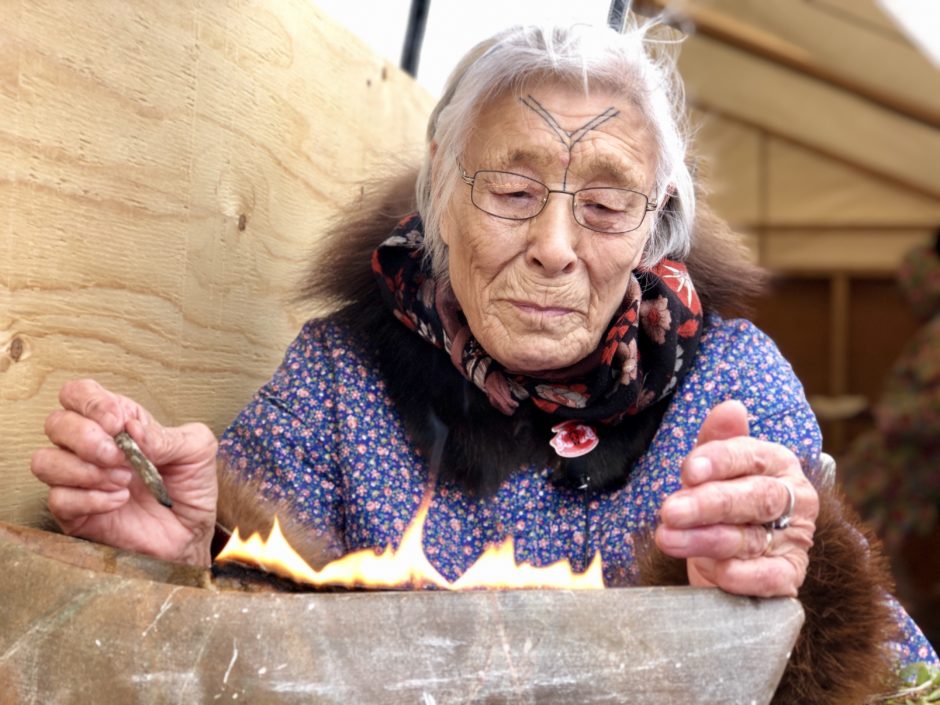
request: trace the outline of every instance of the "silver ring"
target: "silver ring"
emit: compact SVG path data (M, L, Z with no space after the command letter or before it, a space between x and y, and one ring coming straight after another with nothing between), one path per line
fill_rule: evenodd
M780 479L779 481L784 485L788 493L788 503L786 509L777 519L763 524L768 531L772 529L781 530L786 529L790 524L795 504L795 493L791 484L786 480Z

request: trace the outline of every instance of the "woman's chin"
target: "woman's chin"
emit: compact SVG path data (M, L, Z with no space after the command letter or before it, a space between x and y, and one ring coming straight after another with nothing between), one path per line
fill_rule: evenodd
M515 336L507 346L498 346L495 351L487 349L490 355L509 371L525 374L565 368L576 363L588 355L592 348L586 345L572 345L571 336L535 335Z

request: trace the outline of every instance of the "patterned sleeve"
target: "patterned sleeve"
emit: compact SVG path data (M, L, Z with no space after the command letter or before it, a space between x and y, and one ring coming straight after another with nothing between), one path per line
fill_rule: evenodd
M729 321L724 325L734 325L735 334L718 366L730 393L728 398L736 398L743 402L749 411L750 431L752 436L782 444L795 452L811 480L816 481L815 473L818 468L822 440L817 421L805 397L803 389L791 366L780 353L775 343L764 333L748 321ZM901 632L899 641L892 645L902 667L919 662L938 664L937 655L919 628L894 598L888 597L889 602L895 610Z
M287 350L282 363L270 381L259 390L223 434L220 444L220 456L230 468L253 480L260 481L263 494L272 500L289 500L296 510L294 518L327 535L343 536L343 500L335 428L333 365L324 324L312 322L307 324Z
M749 321L735 320L723 324L733 327L733 334L716 368L727 398L740 400L748 410L751 436L781 444L794 451L811 480L818 466L822 440L817 420L805 397L804 391L790 364L781 354L773 341Z

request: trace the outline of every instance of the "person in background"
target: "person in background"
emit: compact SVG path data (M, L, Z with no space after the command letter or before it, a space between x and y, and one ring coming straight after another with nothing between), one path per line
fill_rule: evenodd
M798 597L808 617L775 702L854 703L893 684L899 664L937 658L909 617L888 597L878 559L819 472L820 432L797 379L773 343L747 320L722 317L760 289L762 279L728 229L699 202L692 170L682 86L655 21L633 21L623 33L583 26L511 28L476 46L459 64L429 122L426 156L421 171L372 189L327 235L326 253L314 262L302 294L332 301L337 312L305 324L272 378L243 409L219 444L205 426L164 427L140 405L89 380L67 383L45 429L54 446L35 453L32 471L50 486L49 507L65 532L173 560L208 564L215 520L232 526L243 507L275 503L295 534L317 537L326 556L397 544L423 498L431 497L422 547L441 575L453 581L490 545L512 535L518 560L544 565L566 558L580 571L599 550L609 585L688 584L744 595ZM162 507L130 472L111 438L127 430L162 472L174 507Z
M934 243L914 248L906 254L898 271L898 282L913 311L924 324L906 345L886 376L883 393L874 410L875 428L857 439L840 462L840 470L850 500L884 540L903 592L922 619L929 636L940 639L940 570L934 556L940 531L940 232L938 228Z

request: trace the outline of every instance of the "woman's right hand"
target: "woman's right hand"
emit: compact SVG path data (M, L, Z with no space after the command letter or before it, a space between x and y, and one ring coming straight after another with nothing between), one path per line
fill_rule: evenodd
M32 456L31 471L50 488L47 506L65 533L172 561L208 566L211 561L211 541L214 532L218 491L215 461L217 441L207 425L192 423L177 427L162 427L145 409L131 399L112 393L91 379L66 383L58 395L63 408L48 415L44 432L56 447L40 449ZM112 437L126 430L160 471L172 502L172 509L161 505L134 471Z

